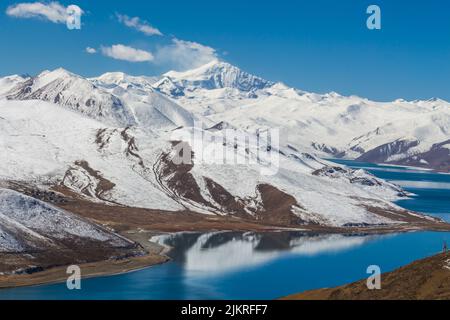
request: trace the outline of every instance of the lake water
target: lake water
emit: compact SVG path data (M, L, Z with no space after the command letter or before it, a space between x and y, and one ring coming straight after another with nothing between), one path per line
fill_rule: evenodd
M379 265L383 273L418 259L435 254L441 250L443 241L450 242L450 233L423 232L388 235L318 235L299 232L248 233L232 232L205 233L183 233L159 237L157 241L175 247L171 252L172 260L165 264L126 274L82 280L82 290L69 292L65 284L57 284L4 290L0 290L0 299L271 299L310 289L337 286L367 277L366 270L369 265ZM337 161L356 168L363 168L382 178L398 183L414 194L413 198L399 201L399 205L409 209L425 212L449 220L450 214L450 175L439 174L407 168L345 161Z
M406 190L414 194L415 196L396 202L404 208L437 216L449 222L450 222L450 174L435 173L435 172L408 167L394 166L385 165L383 166L368 163L345 160L332 160L334 161L355 168L361 168L372 173L378 177L395 183L401 186Z

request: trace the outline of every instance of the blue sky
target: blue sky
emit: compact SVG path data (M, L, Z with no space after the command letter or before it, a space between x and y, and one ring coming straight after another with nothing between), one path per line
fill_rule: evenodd
M322 93L332 91L347 95L354 94L382 101L404 98L409 100L436 97L450 100L450 3L444 0L414 1L317 0L313 1L290 0L264 1L238 0L216 1L199 0L195 1L89 0L58 1L62 6L77 5L84 11L81 30L68 30L64 24L52 22L48 19L31 17L20 10L7 11L22 2L3 0L0 4L0 35L3 45L0 51L0 74L35 74L43 70L62 67L84 76L95 76L108 71L120 71L137 75L156 75L171 69L185 69L217 56L249 72L305 90ZM366 9L371 3L380 6L382 15L382 30L368 30L366 26ZM136 56L142 62L117 60L127 55L122 48L140 50ZM150 35L138 30L139 26L151 26L164 35ZM87 47L95 48L98 53L90 54L85 51ZM126 26L125 21L136 27ZM140 20L130 20L136 16ZM113 45L123 45L112 49Z

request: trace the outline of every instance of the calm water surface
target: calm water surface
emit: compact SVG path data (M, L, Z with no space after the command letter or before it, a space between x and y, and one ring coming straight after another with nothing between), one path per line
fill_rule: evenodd
M368 163L345 160L334 160L333 161L350 166L354 168L362 168L381 178L397 184L401 186L406 190L414 194L414 196L397 202L400 206L408 209L434 215L450 222L450 174L445 174L439 173L407 167L391 166L382 166Z

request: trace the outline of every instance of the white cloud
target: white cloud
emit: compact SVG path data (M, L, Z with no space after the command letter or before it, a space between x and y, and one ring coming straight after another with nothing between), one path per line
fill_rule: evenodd
M122 60L132 62L151 62L157 65L163 65L174 70L182 71L198 67L219 58L214 48L195 42L180 40L174 37L169 44L159 47L153 52L138 49L121 44L117 44L109 47L102 46L100 50L103 55L119 60ZM85 52L91 53L95 53L96 50L88 47ZM95 52L89 52L93 50L95 50Z
M161 64L168 64L172 67L181 70L185 70L197 67L205 64L213 60L217 59L217 54L215 49L196 42L186 41L173 38L171 44L158 49L155 55L155 62Z
M87 47L85 50L86 52L90 54L94 54L98 52L97 51L95 48Z
M123 24L130 28L136 29L138 31L143 33L148 36L158 35L161 36L163 35L158 29L150 25L147 21L143 20L142 20L138 17L130 17L126 15L117 14L118 21Z
M32 3L20 3L9 6L6 11L6 14L12 17L23 18L37 18L50 21L54 23L66 23L67 17L68 17L67 10L69 8L75 9L83 15L83 10L77 6L73 5L66 7L57 2L44 3L42 2L34 2Z
M140 62L153 61L155 56L150 52L134 48L120 44L117 44L110 47L102 47L101 50L104 55L110 57L114 59L127 61L132 62Z

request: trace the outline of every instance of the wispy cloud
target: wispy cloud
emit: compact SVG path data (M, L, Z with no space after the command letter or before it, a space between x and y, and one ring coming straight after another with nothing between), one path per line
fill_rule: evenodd
M153 53L149 51L142 50L121 44L118 44L110 46L102 46L100 50L103 55L114 59L132 62L151 62L156 65L164 65L176 70L186 70L200 66L219 58L218 57L215 49L196 42L186 41L173 38L170 44L158 47ZM88 47L85 52L92 53L97 53L95 49Z
M206 46L196 42L181 40L174 38L171 44L159 48L155 54L155 62L159 64L167 64L176 69L184 70L200 66L218 58L216 50L212 47Z
M116 14L118 21L126 26L130 28L132 28L148 36L158 35L161 36L163 35L158 29L150 25L147 21L143 20L138 17L130 17L126 15Z
M98 52L97 51L95 48L90 47L86 47L85 51L90 54L94 54Z
M67 10L69 7L75 9L83 15L83 10L77 6L73 5L66 7L58 2L42 3L44 2L31 2L29 3L20 3L9 6L6 11L6 14L12 17L21 18L36 18L50 21L54 23L66 23L67 17L68 17Z
M132 62L149 62L154 60L154 57L152 53L147 51L134 48L120 44L116 44L109 47L101 47L101 51L103 55L110 57L114 59L127 61Z

